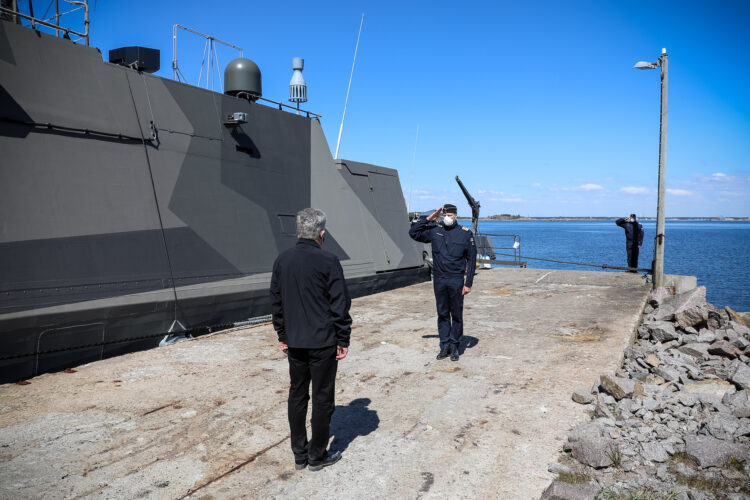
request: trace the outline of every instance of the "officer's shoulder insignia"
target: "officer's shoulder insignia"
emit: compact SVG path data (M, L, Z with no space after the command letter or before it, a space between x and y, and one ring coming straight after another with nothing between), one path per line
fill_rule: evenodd
M464 231L468 231L470 230L466 227L465 226L461 226Z

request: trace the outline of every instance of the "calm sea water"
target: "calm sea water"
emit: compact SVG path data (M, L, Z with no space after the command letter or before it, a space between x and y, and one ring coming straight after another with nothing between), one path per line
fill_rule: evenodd
M667 221L665 232L665 273L697 276L698 284L706 286L708 301L719 307L728 305L737 311L750 311L750 222L681 222ZM479 233L519 234L521 238L522 255L587 263L627 266L624 231L611 221L479 221ZM645 233L639 259L639 267L650 268L654 250L655 221L642 221ZM598 270L592 268L528 260L528 267L555 269ZM509 241L500 239L504 247ZM468 226L470 222L463 220L462 224Z

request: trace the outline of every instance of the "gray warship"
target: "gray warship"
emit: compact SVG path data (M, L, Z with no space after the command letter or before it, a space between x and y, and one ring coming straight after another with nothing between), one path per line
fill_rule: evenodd
M317 116L262 99L260 70L248 59L237 59L227 67L223 94L157 76L159 52L134 46L110 52L107 62L96 48L42 31L21 20L4 0L0 28L0 372L0 382L9 382L157 345L168 334L196 334L268 314L270 272L277 253L295 244L295 213L311 205L328 214L326 248L340 258L352 296L362 296L430 279L423 248L408 237L409 220L397 170L355 161L334 160Z

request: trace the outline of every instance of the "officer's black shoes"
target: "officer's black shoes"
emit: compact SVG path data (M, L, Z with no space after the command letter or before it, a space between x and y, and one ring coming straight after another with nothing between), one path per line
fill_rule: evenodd
M303 470L308 464L307 460L303 461L305 462L295 462L295 470Z
M334 464L339 461L342 457L341 451L337 451L330 454L321 462L316 464L310 463L309 466L309 470L314 472L319 471L326 467Z
M450 354L450 360L453 361L458 361L459 359L459 355L458 348L453 348Z
M449 356L451 351L449 347L445 347L440 349L440 351L436 358L437 360L441 360L444 359Z

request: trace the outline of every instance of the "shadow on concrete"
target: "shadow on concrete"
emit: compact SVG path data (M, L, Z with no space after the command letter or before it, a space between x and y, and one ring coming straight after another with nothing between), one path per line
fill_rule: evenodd
M479 340L478 338L464 335L461 339L459 343L459 354L463 355L466 349L472 348L478 344ZM423 335L422 338L439 338L439 335Z
M375 410L372 410L367 407L372 401L368 398L359 398L351 401L348 406L336 406L334 413L331 419L331 433L335 436L330 446L330 451L344 451L353 440L359 436L365 436L371 433L379 426L380 420Z
M478 338L464 335L461 339L459 343L459 354L463 355L466 349L472 348L478 344L479 340Z

